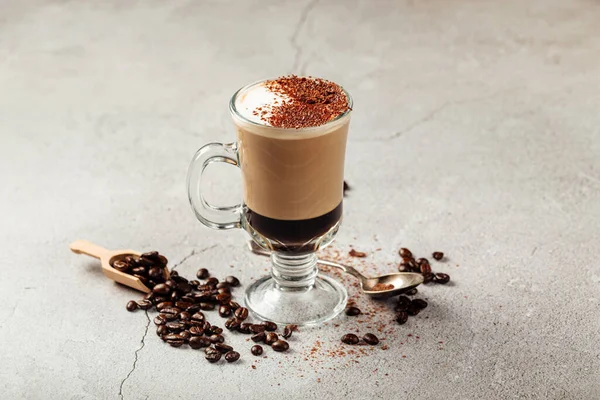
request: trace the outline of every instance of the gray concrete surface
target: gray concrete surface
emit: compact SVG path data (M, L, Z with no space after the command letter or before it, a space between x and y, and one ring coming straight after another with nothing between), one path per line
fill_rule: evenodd
M38 1L0 2L0 139L1 225L0 390L2 399L327 398L364 399L600 399L600 244L600 2L591 0L427 1L136 1ZM241 335L229 340L244 354L238 365L208 365L199 352L167 347L160 342L144 312L127 313L123 305L138 294L104 279L97 262L69 253L67 244L80 237L114 248L159 249L188 276L203 265L220 277L233 272L247 284L265 272L266 261L248 255L243 249L244 233L211 231L194 220L183 191L187 165L196 148L209 141L230 141L234 137L227 109L230 94L247 82L292 72L322 76L341 83L355 96L355 107L347 158L347 178L354 189L346 202L344 227L332 251L346 252L351 245L369 253L366 270L392 271L399 245L407 246L422 255L441 248L450 260L437 269L451 273L453 285L421 289L431 306L404 326L385 326L387 350L370 350L361 355L332 356L343 333L366 325L342 316L332 324L298 333L289 354L273 354L256 362ZM220 198L238 195L236 171L215 168L211 187ZM371 319L387 324L394 317L385 309ZM379 307L359 298L365 311Z

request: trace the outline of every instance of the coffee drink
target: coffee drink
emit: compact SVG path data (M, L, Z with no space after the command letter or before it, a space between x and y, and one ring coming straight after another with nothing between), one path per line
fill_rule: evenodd
M245 88L235 96L231 105L237 132L239 157L242 171L246 222L258 235L268 239L274 249L281 251L314 251L313 239L317 239L336 227L341 220L344 178L344 159L349 120L349 110L348 97L340 86L331 82L314 78L301 78L292 76L270 81L263 81Z

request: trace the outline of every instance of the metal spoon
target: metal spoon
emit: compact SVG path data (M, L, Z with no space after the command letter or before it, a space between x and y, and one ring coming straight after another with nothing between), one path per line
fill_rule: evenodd
M327 266L339 269L354 276L359 279L362 292L373 297L388 297L401 294L423 283L423 277L421 274L408 272L399 273L394 273L370 278L365 276L352 267L326 260L318 259L317 263L321 265ZM266 256L270 256L270 252L260 247L252 241L247 241L248 248L255 254ZM388 290L384 287L392 285Z

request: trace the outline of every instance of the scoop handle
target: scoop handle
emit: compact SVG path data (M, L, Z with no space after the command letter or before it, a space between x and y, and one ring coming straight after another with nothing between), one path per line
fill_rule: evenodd
M83 254L94 257L100 259L108 254L109 250L88 241L82 240L78 240L70 244L71 251L77 254Z

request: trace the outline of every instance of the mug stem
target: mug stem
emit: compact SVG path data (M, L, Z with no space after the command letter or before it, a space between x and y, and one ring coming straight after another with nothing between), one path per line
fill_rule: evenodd
M304 254L288 254L274 251L271 255L271 264L272 262L271 275L277 288L281 290L292 290L296 291L309 290L314 286L316 278L318 274L317 261L317 256L315 252Z

